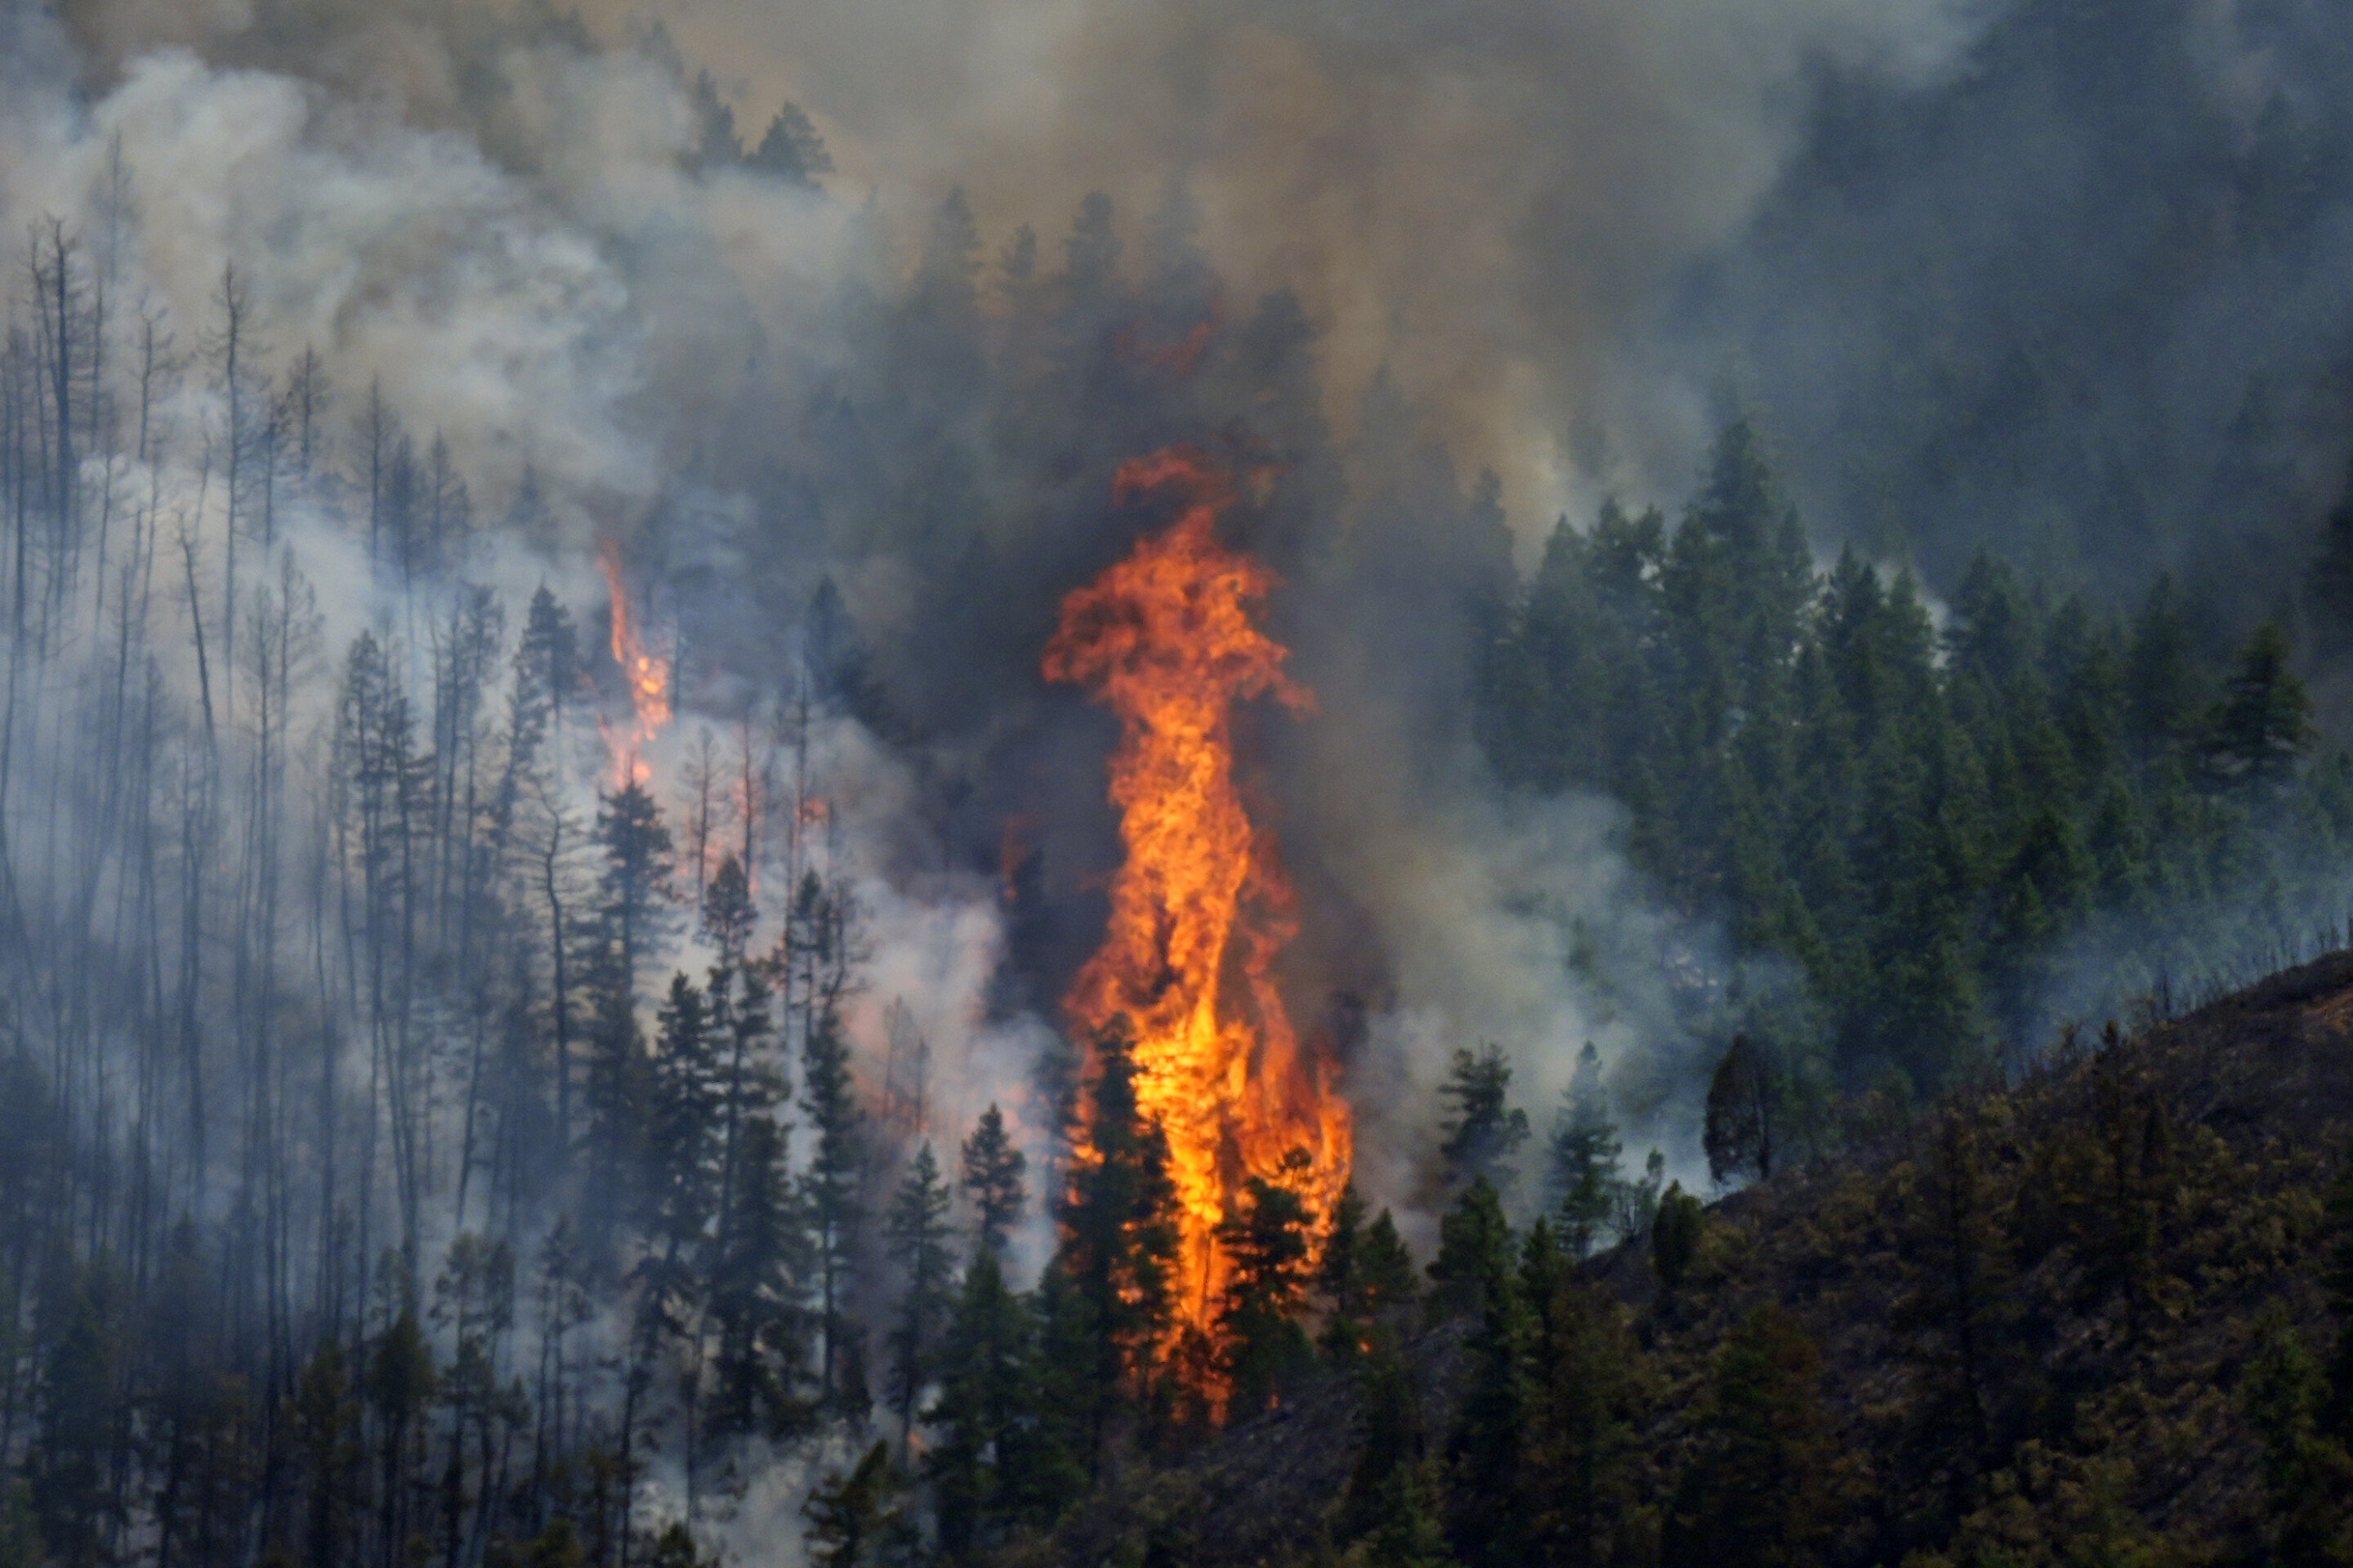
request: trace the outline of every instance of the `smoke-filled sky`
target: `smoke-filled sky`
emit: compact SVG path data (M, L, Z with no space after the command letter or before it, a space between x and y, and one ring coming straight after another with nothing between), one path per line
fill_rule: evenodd
M1986 7L1950 0L1524 4L1088 5L1007 0L978 5L684 3L647 8L596 0L578 14L601 43L639 38L659 25L690 69L707 69L748 139L789 99L811 113L839 166L835 191L906 233L950 185L966 190L994 246L1026 220L1052 240L1083 194L1100 189L1139 214L1181 178L1199 209L1203 241L1237 295L1288 285L1304 298L1334 387L1359 387L1385 363L1476 466L1503 472L1532 528L1578 489L1566 434L1577 418L1640 412L1619 437L1633 467L1613 476L1678 492L1707 417L1688 388L1629 385L1625 354L1695 260L1738 232L1788 162L1803 125L1809 70L1831 68L1898 90L1936 81L1953 67ZM183 5L95 0L66 8L101 90L159 46L188 45L211 60L284 68L331 90L339 113L467 134L587 223L634 231L681 196L646 166L693 136L674 92L614 62L512 72L495 104L469 85L487 57L512 52L492 18L531 13L501 5ZM672 212L756 279L776 263L753 253L781 242L742 214Z

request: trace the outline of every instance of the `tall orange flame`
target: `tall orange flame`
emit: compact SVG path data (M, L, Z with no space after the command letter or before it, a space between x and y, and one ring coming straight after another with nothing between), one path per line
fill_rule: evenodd
M608 584L612 623L611 652L624 675L634 713L628 735L617 738L607 726L605 737L614 761L614 789L649 782L651 767L640 758L642 750L672 720L670 656L649 647L629 601L617 546L608 544L600 554L600 565Z
M1271 571L1214 538L1216 517L1233 497L1227 477L1192 449L1174 448L1122 466L1113 485L1120 500L1163 490L1182 500L1177 522L1066 599L1042 662L1048 679L1086 684L1122 718L1122 741L1110 765L1110 798L1121 810L1124 862L1111 884L1111 918L1103 944L1077 976L1064 1004L1078 1023L1098 1031L1124 1017L1135 1041L1138 1107L1166 1131L1185 1249L1185 1316L1206 1326L1229 1270L1216 1234L1244 1179L1256 1176L1296 1190L1318 1219L1329 1213L1348 1176L1353 1127L1326 1053L1301 1044L1273 980L1273 961L1296 931L1295 901L1269 833L1252 825L1234 778L1231 718L1235 702L1271 694L1296 713L1313 709L1313 694L1283 675L1288 651L1254 626L1250 610L1276 584Z

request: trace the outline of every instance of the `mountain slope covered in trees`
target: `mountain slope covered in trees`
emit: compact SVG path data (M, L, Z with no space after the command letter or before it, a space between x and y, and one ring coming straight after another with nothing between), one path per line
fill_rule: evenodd
M1577 1263L1556 1213L1514 1231L1475 1183L1456 1204L1424 1300L1388 1309L1341 1363L1182 1464L1145 1471L997 1562L1419 1565L1837 1563L2324 1563L2353 1552L2353 957L2340 953L2134 1035L2075 1036L2021 1077L1966 1084L1916 1116L1856 1123L1847 1152L1812 1160L1706 1209L1672 1191L1651 1235Z

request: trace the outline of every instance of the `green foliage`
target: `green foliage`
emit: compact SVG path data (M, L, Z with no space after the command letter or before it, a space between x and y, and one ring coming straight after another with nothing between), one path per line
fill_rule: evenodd
M1503 1287L1513 1267L1513 1234L1496 1188L1484 1175L1475 1179L1440 1222L1440 1249L1427 1271L1438 1287L1429 1302L1431 1320L1478 1308L1489 1294Z
M843 1313L864 1213L860 1198L866 1155L864 1110L858 1097L849 1067L849 1044L837 1012L829 1005L817 1010L803 1044L800 1104L815 1134L815 1148L801 1183L816 1269L820 1351L819 1379L822 1403L856 1405L863 1395L848 1361L851 1332Z
M776 113L759 143L746 160L750 165L799 186L815 189L822 176L834 172L834 164L824 143L803 110L788 101Z
M2325 1255L2320 1280L2337 1326L2334 1348L2327 1365L2327 1393L2324 1414L2327 1430L2348 1445L2353 1445L2353 1150L2348 1150L2341 1159L2327 1201L2327 1213L2334 1232Z
M1050 1269L1068 1285L1049 1314L1049 1337L1063 1336L1076 1360L1069 1363L1084 1380L1081 1409L1089 1432L1082 1446L1091 1471L1099 1466L1114 1404L1124 1397L1142 1404L1153 1394L1159 1352L1185 1282L1166 1137L1156 1121L1145 1119L1136 1101L1133 1049L1121 1020L1097 1036L1093 1052L1094 1074L1082 1146L1090 1152L1072 1171L1059 1213L1062 1240Z
M1773 1165L1778 1092L1764 1052L1745 1034L1736 1034L1711 1078L1704 1111L1704 1142L1713 1181L1722 1184L1749 1177L1761 1180L1770 1176Z
M1413 1301L1417 1286L1414 1265L1387 1207L1368 1225L1364 1222L1365 1202L1352 1181L1344 1191L1329 1224L1314 1285L1328 1315L1320 1342L1328 1355L1345 1365L1362 1350L1374 1325L1385 1315Z
M1217 1318L1231 1418L1265 1409L1288 1382L1303 1373L1314 1359L1307 1336L1298 1321L1310 1287L1311 1218L1298 1192L1262 1178L1249 1178L1234 1211L1219 1228L1218 1236L1229 1258L1229 1275Z
M1998 1044L2041 1045L2065 1001L2088 991L2116 1007L2174 972L2217 962L2216 948L2275 919L2293 927L2338 901L2333 879L2353 845L2330 805L2329 769L2309 767L2310 707L2276 629L2257 630L2215 692L2191 606L2162 579L2126 627L2079 597L2056 601L1996 557L1980 555L1947 595L1951 613L1941 649L1916 580L1848 554L1816 573L1752 429L1737 422L1724 432L1698 494L1677 526L1607 503L1586 533L1562 524L1480 673L1478 734L1500 775L1546 792L1588 788L1624 803L1631 855L1679 908L1725 919L1742 947L1786 958L1800 977L1796 1008L1768 1029L1746 1001L1694 1024L1772 1041L1782 1106L1778 1141L1818 1124L1824 1093L1887 1090L1901 1101L1934 1094L1968 1076Z
M789 1170L788 1135L772 1118L760 1114L744 1122L736 1166L735 1196L718 1236L707 1289L708 1308L716 1331L711 1425L721 1436L758 1433L783 1436L805 1426L812 1411L801 1390L812 1357L810 1299L815 1246L802 1194Z
M2289 651L2284 632L2274 622L2265 621L2239 653L2207 725L2205 766L2224 786L2276 792L2287 783L2312 739L2311 700L2289 666Z
M1489 1043L1477 1053L1457 1048L1448 1076L1439 1094L1451 1104L1440 1150L1451 1182L1458 1185L1485 1179L1505 1186L1512 1179L1511 1157L1530 1133L1526 1113L1506 1104L1513 1072L1499 1045Z
M1697 1197L1684 1192L1678 1182L1671 1184L1661 1199L1651 1234L1651 1264L1663 1287L1670 1292L1679 1289L1696 1256L1701 1235L1705 1224L1704 1210Z
M981 1251L1000 1253L1012 1229L1018 1224L1027 1204L1026 1156L1012 1141L998 1107L992 1101L963 1146L959 1183L974 1208L976 1248Z
M1563 1236L1570 1253L1580 1258L1590 1254L1624 1206L1620 1167L1621 1145L1608 1111L1598 1050L1588 1041L1579 1054L1552 1147L1552 1173Z
M819 1568L860 1568L884 1561L883 1552L902 1535L908 1521L900 1498L905 1483L892 1463L888 1443L877 1441L849 1471L832 1471L812 1491L801 1511L810 1525L807 1538L811 1562Z
M1661 1568L1710 1568L1730 1561L1777 1566L1811 1562L1836 1525L1848 1490L1820 1400L1820 1354L1798 1321L1777 1307L1757 1308L1733 1333L1716 1356L1712 1401L1700 1425L1697 1451L1677 1484L1662 1534Z
M2274 1308L2257 1327L2255 1354L2250 1359L2242 1393L2242 1407L2263 1442L2263 1472L2275 1560L2286 1563L2341 1562L2353 1552L2353 1452L2322 1430L2319 1418L2329 1387L2319 1365L2283 1311Z
M1535 1380L1525 1460L1533 1486L1529 1531L1535 1561L1573 1568L1604 1562L1617 1527L1633 1511L1633 1466L1638 1442L1634 1423L1641 1412L1642 1359L1626 1329L1622 1308L1582 1279L1564 1276L1538 1305L1538 1324L1531 1358Z
M1449 1491L1446 1531L1458 1557L1472 1568L1500 1568L1524 1561L1527 1544L1529 1477L1525 1474L1524 1452L1535 1391L1531 1360L1535 1323L1522 1278L1506 1262L1478 1275L1477 1322L1464 1343L1472 1363L1457 1425L1447 1446ZM1548 1283L1557 1256L1540 1221L1529 1243L1535 1255L1527 1272Z

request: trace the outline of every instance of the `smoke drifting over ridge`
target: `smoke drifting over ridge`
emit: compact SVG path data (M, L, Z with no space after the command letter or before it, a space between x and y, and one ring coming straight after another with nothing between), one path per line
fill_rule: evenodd
M884 1004L930 990L928 1033L1007 1086L1085 948L1110 842L1103 716L1035 678L1055 603L1159 519L1110 504L1111 466L1170 440L1199 440L1257 482L1236 530L1289 580L1274 612L1325 717L1255 741L1310 916L1294 980L1361 1039L1360 1072L1426 1093L1450 1048L1493 1035L1518 1052L1531 1105L1548 1107L1588 1034L1618 1062L1630 1109L1656 1111L1688 1043L1677 971L1719 971L1704 936L1645 913L1602 802L1514 803L1487 788L1460 715L1478 622L1564 506L1580 517L1604 488L1679 501L1729 389L1777 433L1812 522L1947 576L1975 541L2043 536L1996 507L2043 483L2061 507L2094 493L2116 465L2065 450L2007 482L1904 459L1935 413L1886 398L1862 474L1844 469L1878 343L1901 340L1905 278L1853 258L1974 249L1918 202L1839 207L1903 117L1959 113L2015 76L2025 4L1559 5L807 6L548 7L93 4L16 13L0 206L8 233L58 217L107 273L118 322L149 311L190 366L164 408L160 528L217 526L219 269L237 267L267 374L315 347L335 384L346 483L353 410L373 386L420 443L442 437L480 524L464 573L520 602L543 577L589 619L604 543L680 633L681 717L659 760L671 807L698 728L767 722L807 652L847 705L826 752L849 810L836 830L875 910L897 912L861 1037L879 1051ZM349 544L353 492L326 484L284 503L325 619L327 657L396 612L391 585ZM2220 95L2235 127L2274 77L2318 104L2325 52L2301 64L2184 6L2134 34ZM1949 138L1952 189L2052 120L2090 147L2116 134L2020 88L2015 106ZM2307 524L2332 464L2326 336L2306 355L2286 535ZM744 157L786 100L807 108L839 168L819 191ZM1011 821L1045 913L1008 920L994 890ZM2227 320L2267 273L2230 273L2168 321ZM1430 1134L1415 1121L1369 1152L1399 1198ZM2214 408L2184 416L2183 473L2230 454ZM2056 557L2089 572L2139 537L2126 528ZM2159 389L2180 389L2207 328L2160 356ZM1964 293L1946 325L1957 341L2001 313ZM2021 421L2051 444L2071 405L2057 398ZM976 251L939 207L951 186L966 196ZM1028 270L990 264L1037 228ZM200 677L175 655L166 674L187 703ZM1026 374L993 384L972 343ZM1099 188L1117 216L1068 219ZM1890 490L1921 520L1883 523Z
M1261 736L1261 783L1311 902L1294 985L1360 1054L1365 1080L1429 1089L1451 1048L1493 1036L1522 1055L1531 1098L1555 1097L1585 1037L1668 1077L1682 1032L1637 941L1616 943L1641 1003L1604 1007L1565 967L1573 927L1620 931L1633 906L1599 806L1504 826L1459 719L1477 613L1509 594L1511 541L1494 495L1468 485L1432 437L1483 429L1491 410L1415 374L1373 375L1391 352L1437 367L1442 341L1500 354L1451 315L1474 289L1421 290L1336 263L1432 221L1327 197L1335 214L1270 252L1240 242L1272 218L1237 135L1137 127L1108 184L1150 191L1112 227L1094 212L1029 275L975 295L963 238L928 216L953 169L895 164L810 95L848 172L828 195L714 147L687 29L594 36L550 13L87 9L58 29L19 9L0 175L6 229L78 245L66 285L96 325L78 345L113 450L80 476L88 506L134 529L128 543L80 526L33 571L68 626L18 726L46 735L74 694L122 688L132 660L81 662L114 637L151 656L184 746L219 728L244 742L225 765L192 748L180 767L183 825L232 866L264 854L265 819L225 819L184 793L287 800L287 853L327 863L344 652L365 631L385 641L445 758L474 747L443 712L469 581L498 592L511 639L533 587L551 582L600 647L603 549L677 641L680 719L651 750L657 794L683 835L699 734L767 736L805 669L836 697L806 763L829 807L821 838L867 916L866 988L850 1018L877 1092L914 1038L930 1053L935 1138L956 1139L989 1097L1021 1103L1059 986L1088 947L1110 840L1102 715L1038 681L1036 661L1059 599L1160 519L1110 503L1110 466L1171 440L1198 440L1252 482L1239 532L1291 579L1278 618L1331 715L1305 736ZM17 859L29 965L64 932L85 983L141 959L111 931L76 934L82 866L119 900L152 824L136 805L76 803L101 753L27 741L10 830L47 848ZM373 538L386 419L405 429L456 524L428 569ZM287 418L297 366L315 351L322 425L283 488L253 489L254 419ZM980 157L968 183L1051 231L1094 170L1053 173L1031 195ZM1392 1118L1367 1169L1382 1196L1410 1202L1430 1136L1419 1110ZM1287 178L1294 192L1351 164L1377 182L1372 128L1335 123ZM228 1005L222 959L188 938L179 994L191 1011ZM259 961L299 971L325 906L258 933ZM275 699L245 666L271 625L294 657ZM1008 832L1039 880L1010 907L997 891ZM1292 75L1261 93L1288 99L1309 61L1271 33L1264 52ZM1354 43L1413 99L1395 37ZM975 340L1029 378L992 388ZM1325 388L1349 408L1347 449L1328 433ZM596 765L580 765L571 809L585 822ZM236 300L242 367L230 375L225 317ZM1375 323L1365 302L1393 292L1400 313ZM181 867L192 912L208 874Z
M1385 363L1466 461L1503 473L1531 540L1563 503L1609 482L1680 497L1710 416L1703 398L1633 368L1632 351L1694 260L1736 234L1799 144L1810 71L1827 69L1904 91L1949 71L1988 8L1975 0L1812 1L1760 7L1704 0L1665 5L1314 4L1083 6L1005 0L946 12L927 5L588 5L580 15L608 42L659 26L691 68L707 68L750 141L778 102L802 103L828 137L847 200L873 197L886 227L911 237L948 186L965 188L994 242L1024 220L1048 237L1086 192L1107 191L1129 215L1150 211L1176 177L1198 207L1201 241L1237 301L1280 286L1299 291L1319 333L1318 356L1344 403ZM192 45L212 59L286 68L424 126L466 130L590 224L620 222L630 201L675 202L639 162L692 141L696 129L625 69L530 70L486 96L477 79L513 56L491 6L227 6L215 12L94 0L68 9L105 72L164 41ZM1578 422L1608 425L1621 458L1609 471L1578 471L1563 438Z

